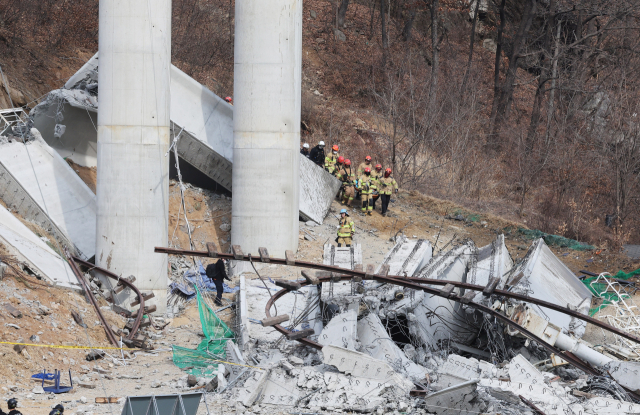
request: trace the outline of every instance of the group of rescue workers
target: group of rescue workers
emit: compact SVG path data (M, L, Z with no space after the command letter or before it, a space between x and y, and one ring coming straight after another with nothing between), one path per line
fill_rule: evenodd
M398 185L392 175L392 171L389 167L383 171L383 167L380 163L373 165L371 156L366 156L365 161L360 164L357 169L352 168L352 162L339 154L339 145L333 145L330 153L325 155L325 141L321 141L310 151L308 143L304 143L300 152L316 164L322 167L342 182L341 188L338 197L342 204L351 207L354 199L360 197L362 213L371 216L378 198L381 198L381 215L386 216L392 193L398 191ZM337 246L350 246L354 232L354 225L346 209L342 209L338 231Z

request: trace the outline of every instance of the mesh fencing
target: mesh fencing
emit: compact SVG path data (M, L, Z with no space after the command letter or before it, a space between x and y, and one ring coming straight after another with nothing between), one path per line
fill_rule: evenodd
M173 361L176 366L182 369L190 368L187 373L195 375L210 375L217 370L217 361L226 360L226 342L230 340L235 341L235 334L229 328L215 313L204 300L198 287L194 285L196 292L200 319L202 328L205 338L198 346L195 350L172 345Z
M595 296L603 299L603 303L595 308L591 308L589 312L589 316L594 316L596 313L615 302L619 302L621 299L616 293L610 292L603 292L607 289L607 285L603 283L591 283L599 277L590 277L582 280L583 283ZM621 270L616 274L611 277L613 278L625 281L635 276L640 275L640 269L638 269L629 273L626 273ZM625 293L621 295L627 298L630 296Z
M592 250L596 248L591 245L557 235L548 234L538 230L533 230L521 228L518 228L518 232L525 236L528 239L535 240L533 239L543 238L546 244L550 246L555 246L579 251Z

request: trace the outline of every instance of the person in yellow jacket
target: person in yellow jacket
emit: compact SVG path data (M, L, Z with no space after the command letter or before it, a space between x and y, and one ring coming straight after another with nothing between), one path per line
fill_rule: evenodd
M356 178L355 174L351 171L351 161L348 159L346 159L342 168L339 172L337 177L343 182L342 188L343 194L342 193L341 203L351 207L351 205L355 196L355 190Z
M338 160L339 156L338 151L339 153L339 146L337 145L333 145L332 148L332 153L331 153L325 157L325 168L330 174L334 174Z
M376 164L375 168L376 169L371 172L372 181L376 186L377 190L375 190L372 194L371 205L372 203L372 210L376 211L375 210L375 205L380 195L379 194L379 180L383 175L382 169L382 165L380 164Z
M364 170L368 167L370 169L372 169L373 165L372 167L371 160L372 160L371 156L366 156L365 159L365 161L359 165L357 171L357 175L360 176L364 174Z
M355 227L354 223L349 216L346 209L342 209L340 212L339 226L337 232L337 239L338 247L341 247L343 243L346 247L350 247L352 243L352 238L355 233Z
M362 207L361 209L363 213L367 212L366 213L371 216L373 208L372 199L372 193L377 190L375 182L371 179L371 170L368 166L364 170L364 174L359 177L357 187L361 195Z
M384 176L378 179L378 189L382 202L382 215L386 216L390 199L394 189L395 189L395 193L398 193L398 187L397 183L393 177L391 176L392 172L391 168L387 168L384 173Z

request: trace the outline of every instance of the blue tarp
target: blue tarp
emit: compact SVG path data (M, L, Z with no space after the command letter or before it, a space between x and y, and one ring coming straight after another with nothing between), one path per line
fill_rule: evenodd
M184 275L184 279L188 284L171 283L171 287L173 290L177 290L187 297L187 302L195 297L196 293L191 287L195 284L201 292L205 292L209 291L216 292L216 285L207 277L205 269L200 261L198 261L195 269L189 269ZM223 283L223 293L232 293L238 291L240 287L231 288L225 283Z

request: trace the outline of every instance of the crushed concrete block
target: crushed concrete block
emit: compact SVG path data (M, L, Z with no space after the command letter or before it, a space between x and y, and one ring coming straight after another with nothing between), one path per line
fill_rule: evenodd
M358 339L361 343L365 353L374 358L388 362L391 367L410 378L417 381L423 381L427 372L425 368L418 365L408 359L404 353L395 343L391 338L377 315L370 313L360 320L357 325L357 329Z
M637 392L640 392L640 362L626 361L612 361L606 365L606 369L617 382L622 386Z
M521 382L529 384L544 384L544 378L543 374L521 355L518 355L512 359L509 365L509 375L511 382Z
M341 347L352 350L356 350L355 346L357 331L357 313L353 310L348 310L348 311L335 315L323 329L321 333L318 337L318 342L323 345L332 345Z
M269 370L264 370L260 371L255 371L245 382L242 388L240 388L238 395L238 401L242 403L246 407L252 406L263 390L266 384L271 371Z
M395 372L395 371L388 363L371 357L365 354L335 346L323 346L322 352L323 356L323 363L335 366L340 371L347 374L372 380L385 382L389 385L397 386L404 390L410 390L413 384L409 381Z
M51 231L59 242L86 259L91 258L95 252L96 213L97 209L95 195L58 153L40 138L25 143L17 142L0 144L0 171L5 171L6 176L11 175L12 181L5 180L0 187L0 196L8 206L12 207L28 220L32 220ZM34 135L41 136L34 128Z
M591 304L592 294L589 290L564 263L555 256L542 239L538 239L534 242L526 255L525 260L510 272L506 283L511 291L523 294L564 307L568 306L587 316ZM538 314L555 325L570 331L578 338L582 337L586 328L586 322L563 313L534 305L528 305Z
M410 239L403 237L398 239L393 248L386 254L382 262L375 270L375 274L380 274L382 268L385 264L389 266L389 275L397 275L401 276L412 277L416 271L426 265L432 256L432 248L429 240L419 239Z
M481 362L472 358L466 358L455 354L451 354L444 363L437 368L438 377L437 386L448 388L467 381L494 376L495 366L487 362Z
M264 389L261 395L260 402L262 404L269 404L287 406L294 406L299 398L300 392L297 387L297 379L294 377L290 377L279 371L273 370L267 380Z
M38 274L63 287L78 290L79 284L73 272L67 262L58 255L58 254L4 207L0 204L0 240L18 260L26 262L31 269Z
M231 363L235 363L235 365L227 365L230 373L229 382L231 382L235 380L245 368L237 365L246 365L245 361L237 345L232 340L228 340L225 345L226 355L226 359Z
M481 327L471 321L462 304L438 296L424 295L421 300L411 312L416 318L408 323L410 333L424 344L436 346L439 341L445 340L465 344ZM466 282L468 264L475 250L474 243L470 241L465 244L454 248L440 256L432 258L430 262L418 272L417 278L430 278L449 281ZM462 294L457 288L452 291L457 294ZM454 331L450 330L452 326L458 328Z
M483 411L485 406L484 402L478 399L477 386L478 380L474 380L450 387L426 396L423 403L427 411L431 413L435 413L439 415L445 415L476 414Z
M289 356L288 358L291 363L296 366L301 366L304 364L304 360L296 356Z

